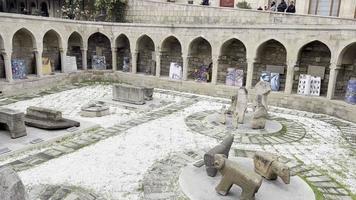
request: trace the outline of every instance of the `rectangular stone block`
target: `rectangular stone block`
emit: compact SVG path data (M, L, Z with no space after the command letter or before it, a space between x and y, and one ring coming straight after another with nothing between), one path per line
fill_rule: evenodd
M141 87L134 86L123 84L117 84L113 86L113 100L125 102L129 103L136 104L140 105L145 104L145 89Z
M266 71L273 73L275 73L284 74L285 72L285 68L284 66L270 65L266 65Z
M24 120L24 113L20 111L10 109L6 108L0 108L0 128L3 127L7 130L9 130L10 134L13 139L27 135Z
M74 56L66 56L65 61L64 68L63 66L63 71L64 73L73 72L77 71L77 64L76 57Z
M29 116L33 116L39 118L51 120L57 121L62 119L62 113L59 111L49 109L45 108L31 106L27 108L27 115Z
M322 81L325 77L325 67L323 66L317 66L310 65L308 66L308 70L307 74L312 76L321 77Z

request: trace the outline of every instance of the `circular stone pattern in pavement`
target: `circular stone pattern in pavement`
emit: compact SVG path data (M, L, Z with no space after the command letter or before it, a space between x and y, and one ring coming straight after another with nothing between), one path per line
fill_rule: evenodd
M272 113L269 114L268 129L266 130L253 130L245 127L241 127L240 130L233 129L229 124L226 125L219 122L219 110L209 110L194 113L191 115L185 118L185 123L192 131L211 137L221 140L228 134L234 134L234 143L253 144L277 144L288 143L297 141L301 139L305 136L306 132L301 123L288 119L278 117Z
M252 113L251 112L246 114L244 118L244 123L240 124L238 124L238 128L236 130L233 126L232 120L233 120L231 115L227 115L225 124L220 123L221 119L223 118L222 114L218 113L213 113L204 118L204 124L206 124L206 126L221 126L222 129L227 129L236 135L265 135L272 134L280 132L283 128L282 124L275 120L266 119L266 124L264 129L252 129L251 127Z
M188 197L192 200L202 200L200 199L209 200L235 200L240 199L241 191L242 191L240 187L236 185L233 186L227 196L222 196L216 193L215 188L221 180L221 175L219 174L215 177L210 177L206 175L205 168L204 166L199 168L192 166L194 165L189 164L188 166L184 167L179 177L179 183L182 190L185 194ZM290 184L284 184L281 179L271 181L264 179L262 184L255 196L256 200L268 199L289 200L299 200L303 199L310 200L314 200L315 198L313 191L305 181L298 176L293 176L290 180ZM249 158L234 157L229 159L231 159L237 162L244 168L252 170L254 169L253 160Z

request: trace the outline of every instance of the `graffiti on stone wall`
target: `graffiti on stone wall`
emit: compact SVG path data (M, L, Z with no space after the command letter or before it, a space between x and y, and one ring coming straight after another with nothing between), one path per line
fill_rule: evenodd
M13 79L25 79L26 77L26 68L25 61L20 59L13 59L12 62L12 69Z
M92 69L97 70L105 70L106 68L106 61L105 56L100 56L94 55L92 58Z

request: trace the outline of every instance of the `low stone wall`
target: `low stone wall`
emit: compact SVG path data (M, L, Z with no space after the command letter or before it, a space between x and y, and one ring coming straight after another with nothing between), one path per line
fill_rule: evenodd
M6 95L18 94L31 91L34 92L43 89L54 87L61 84L67 84L85 81L96 82L111 82L132 84L134 85L172 90L212 96L229 98L237 93L237 88L235 87L222 85L213 85L209 83L198 83L194 81L181 81L171 80L167 78L142 75L143 74L134 74L122 72L111 73L113 72L108 70L106 71L91 71L68 74L63 74L45 77L41 79L29 80L19 82L0 84L0 90ZM294 109L311 112L331 115L343 119L354 122L356 122L356 106L342 101L334 100L329 100L324 97L312 97L293 94L291 95L287 95L282 92L272 92L269 97L269 105ZM252 90L249 97L251 101L255 97Z

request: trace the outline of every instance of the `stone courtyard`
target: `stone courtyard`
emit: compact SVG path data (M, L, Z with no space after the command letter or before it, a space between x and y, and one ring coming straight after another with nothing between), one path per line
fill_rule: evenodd
M231 130L212 125L204 119L210 114L218 111L222 105L228 105L231 100L166 90L156 89L154 95L155 102L149 106L133 107L123 103L109 104L111 115L94 119L79 117L80 107L92 100L106 100L110 102L112 84L100 83L83 83L54 88L34 94L7 97L0 100L1 106L23 110L26 106L42 106L62 111L64 116L73 119L91 122L99 125L79 133L62 135L35 144L27 143L25 150L4 153L1 157L1 165L11 165L18 173L32 199L189 199L181 190L178 182L179 172L183 167L201 159L205 151L218 143ZM236 135L230 155L246 157L252 157L255 151L266 151L284 156L283 161L292 169L292 174L300 177L310 185L317 199L354 199L356 191L356 167L355 150L356 140L355 136L356 124L326 115L275 107L270 107L270 116L281 122L283 129L273 134L259 135ZM7 144L1 143L1 149L8 148ZM17 139L10 142L17 143Z
M16 1L0 0L0 200L266 200L356 200L356 15L355 0L317 0L287 1L289 5L296 4L298 11L294 13L266 10L243 9L234 4L240 0L220 0L221 4L229 3L229 8L213 6L219 1L198 5L201 0L131 0L58 0ZM330 15L320 17L319 8Z

